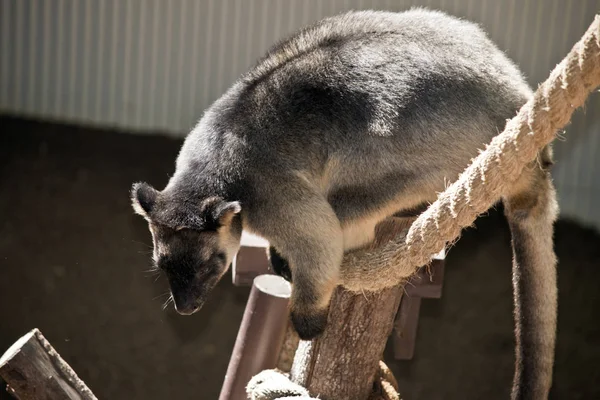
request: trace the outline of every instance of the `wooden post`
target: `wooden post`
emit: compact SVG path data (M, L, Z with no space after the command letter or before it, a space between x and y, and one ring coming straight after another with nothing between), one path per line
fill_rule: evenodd
M288 305L291 288L290 284L280 277L275 275L261 275L255 278L238 333L220 395L219 400L241 400L246 398L246 386L252 377L264 369L272 369L285 360L280 360L280 353L283 345L290 346L287 333L289 316Z
M336 290L331 303L328 325L323 335L314 341L300 341L291 371L292 380L308 389L311 395L326 400L367 400L373 390L373 384L386 343L393 327L394 320L404 288L400 286L376 292L366 292L362 294L351 293L340 287Z
M33 329L9 348L0 359L0 375L8 384L12 393L20 400L38 400L42 399L63 400L96 400L96 398L87 386L78 377L68 364L63 360L41 333L38 329Z

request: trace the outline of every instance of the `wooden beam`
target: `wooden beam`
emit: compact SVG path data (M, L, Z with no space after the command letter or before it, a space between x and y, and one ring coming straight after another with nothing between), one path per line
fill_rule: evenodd
M408 360L413 358L416 340L419 316L421 301L421 297L410 297L405 294L401 301L397 319L395 323L393 336L392 338L393 342L394 358L397 360Z
M20 400L38 400L42 399L63 400L97 400L90 390L71 368L60 356L45 338L38 329L34 329L22 337L9 348L0 359L0 375L8 384L12 393Z
M412 297L431 298L441 298L442 293L445 265L445 251L443 251L434 257L430 265L427 267L422 268L411 278L409 280L405 286L405 294Z
M267 256L267 250L269 246L269 242L262 238L244 231L241 238L241 247L232 264L232 278L234 286L250 286L255 278L260 275L267 274L273 274L269 267L269 262Z
M443 281L445 264L445 251L435 256L430 266L419 270L417 274L409 280L405 286L405 292L400 304L399 312L396 317L392 338L394 353L395 360L409 360L413 358L416 345L416 341L419 319L420 307L422 298L440 298L442 294Z

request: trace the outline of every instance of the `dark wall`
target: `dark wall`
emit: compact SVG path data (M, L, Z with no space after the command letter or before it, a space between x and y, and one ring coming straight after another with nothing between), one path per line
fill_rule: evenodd
M100 399L217 399L249 290L231 286L229 275L217 288L202 311L188 318L174 314L172 307L162 310L166 289L164 280L149 275L151 239L144 221L132 212L127 194L132 182L143 179L161 188L172 171L180 142L158 137L139 136L1 117L2 133L0 137L0 354L25 332L37 326ZM449 254L443 299L423 302L415 360L391 363L391 352L386 359L397 374L405 399L507 399L513 364L509 233L498 211L479 221L476 229L469 230ZM600 318L600 296L597 289L600 282L600 234L564 220L557 224L556 246L559 258L560 308L556 373L553 399L600 399ZM0 389L0 400L9 397Z
M151 238L144 220L132 213L128 191L135 180L146 180L160 187L172 171L180 142L161 138L124 135L108 132L3 119L0 145L0 353L30 328L39 327L42 332L100 398L111 399L217 398L245 303L248 289L233 288L228 278L217 288L203 312L188 318L177 316L169 306L164 312L162 307L167 289L165 281L146 272L150 265Z

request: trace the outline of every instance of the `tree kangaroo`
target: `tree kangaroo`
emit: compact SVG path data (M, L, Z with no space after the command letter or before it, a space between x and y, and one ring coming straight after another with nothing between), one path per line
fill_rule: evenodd
M212 104L186 139L176 162L176 171L162 192L145 183L135 183L131 192L134 209L148 220L154 244L153 260L166 273L177 312L187 315L196 312L230 265L239 248L243 228L269 240L272 254L293 281L290 316L301 339L316 338L325 328L331 295L338 282L339 269L344 252L370 244L377 224L388 217L432 202L448 181L453 181L533 94L517 67L494 45L477 25L434 11L413 9L399 13L370 11L350 12L317 22L275 45L219 99ZM552 246L553 224L557 210L554 191L548 170L551 164L551 150L547 147L522 175L512 191L503 198L513 237L517 358L513 399L546 399L551 385L556 321L555 259Z

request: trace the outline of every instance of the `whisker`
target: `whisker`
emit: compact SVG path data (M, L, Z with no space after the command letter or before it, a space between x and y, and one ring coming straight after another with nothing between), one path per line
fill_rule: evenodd
M145 246L150 249L153 249L153 246L146 243L134 240L131 241L134 243L140 244L144 246Z
M160 273L158 272L154 272L156 273L152 273L146 274L145 273L144 278L149 279L153 279L154 277L153 283L157 281L160 277Z
M156 264L151 264L148 269L142 271L145 275L146 278L155 278L154 282L156 282L160 276L161 275L161 271Z
M157 296L152 299L154 301L158 299L168 295L169 296L172 294L169 292L165 292Z
M164 302L162 306L162 310L165 310L172 301L173 303L173 298L171 293L165 302Z

